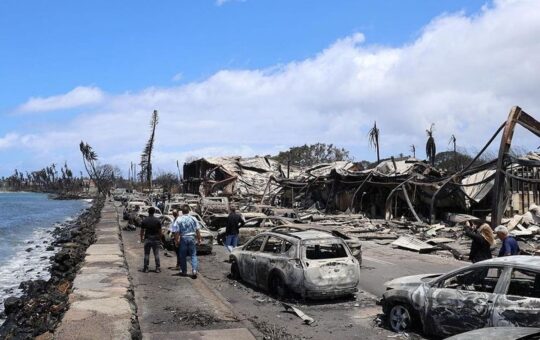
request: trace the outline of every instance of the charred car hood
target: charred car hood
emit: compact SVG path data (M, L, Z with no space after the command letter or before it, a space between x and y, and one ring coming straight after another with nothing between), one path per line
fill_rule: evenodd
M424 274L420 275L407 276L403 277L389 281L384 284L387 290L392 289L396 289L413 288L419 286L423 283L428 282L435 278L443 274Z
M536 335L540 333L540 328L516 327L491 327L489 328L484 328L464 333L447 338L447 340L456 340L479 339L486 339L511 340L518 339L532 335Z

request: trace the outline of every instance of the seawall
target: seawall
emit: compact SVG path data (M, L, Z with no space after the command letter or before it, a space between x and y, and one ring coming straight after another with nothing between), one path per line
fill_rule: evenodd
M136 316L136 308L134 304L129 275L123 254L122 242L117 212L112 202L107 201L102 211L101 219L95 228L96 242L87 249L84 262L74 281L71 294L69 296L70 307L65 314L61 323L54 333L54 339L125 339L140 338Z

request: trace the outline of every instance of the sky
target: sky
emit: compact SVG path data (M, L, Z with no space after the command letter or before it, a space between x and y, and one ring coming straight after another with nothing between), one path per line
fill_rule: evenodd
M410 145L415 144L418 158L424 158L425 130L433 123L439 152L448 149L450 135L456 135L458 147L472 151L480 149L516 104L533 116L540 111L540 63L540 0L445 0L329 1L288 0L98 1L26 1L2 0L0 10L0 176L10 175L14 169L29 171L65 161L77 171L83 167L78 145L82 139L95 148L101 162L116 164L127 173L130 162L138 162L149 133L149 121L154 108L160 115L155 148L154 169L168 171L187 158L232 155L248 156L274 154L295 145L320 142L331 143L350 150L355 160L374 160L375 154L368 144L367 134L375 120L381 132L381 157L410 153ZM515 136L517 144L535 150L539 141L520 129Z

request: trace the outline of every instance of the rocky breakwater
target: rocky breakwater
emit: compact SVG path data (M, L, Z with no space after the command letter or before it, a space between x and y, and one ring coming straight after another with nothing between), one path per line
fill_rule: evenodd
M69 306L68 296L71 290L76 274L80 268L85 257L87 248L95 241L95 227L100 218L102 209L104 205L104 199L96 199L91 206L77 218L75 222L63 227L54 230L55 240L52 245L62 248L51 258L50 279L46 281L42 280L36 280L22 282L20 287L23 291L22 296L7 298L4 303L6 320L0 327L0 339L30 339L51 333L56 328Z

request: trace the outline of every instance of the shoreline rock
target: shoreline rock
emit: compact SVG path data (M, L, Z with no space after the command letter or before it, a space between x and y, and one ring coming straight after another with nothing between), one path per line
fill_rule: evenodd
M75 276L85 258L86 248L95 241L95 227L101 216L101 212L106 198L101 197L94 200L91 207L86 210L73 222L62 228L56 228L53 232L55 240L50 246L62 247L51 259L52 264L50 270L51 276L48 281L40 280L33 280L25 281L20 284L23 294L19 297L9 297L4 301L6 320L0 327L0 339L33 339L41 334L54 331L69 306L68 296Z

